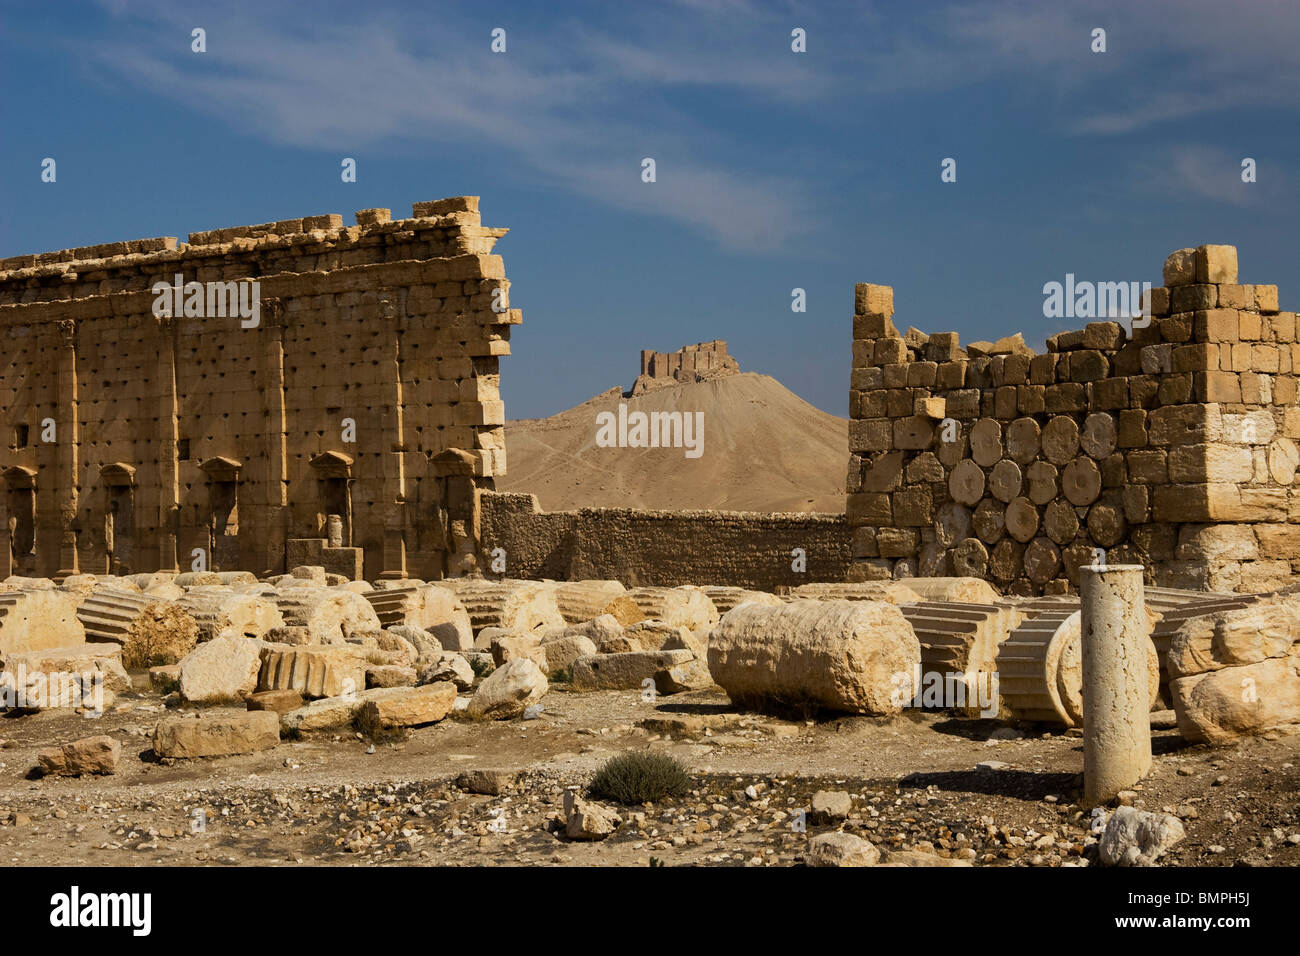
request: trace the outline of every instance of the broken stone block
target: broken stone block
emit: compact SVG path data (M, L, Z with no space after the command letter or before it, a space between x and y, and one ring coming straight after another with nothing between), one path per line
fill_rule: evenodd
M849 833L836 832L817 835L810 839L805 859L806 865L816 867L867 867L874 866L879 862L880 854L877 848L869 841Z
M852 799L849 793L841 791L817 791L812 798L809 816L810 822L820 825L831 824L847 819L852 810Z
M540 633L518 633L506 632L494 634L490 647L494 663L499 666L511 660L522 658L532 659L540 665L545 658L545 653L541 650Z
M308 628L312 644L339 644L357 633L366 633L381 629L379 619L370 603L363 596L338 588L320 587L306 580L297 582L303 586L286 588L277 594L276 602L286 625Z
M589 638L581 635L573 635L553 641L545 642L539 647L544 659L541 663L542 669L548 676L561 670L570 670L574 662L581 657L597 654L597 647Z
M473 632L469 615L464 605L450 588L431 585L408 585L367 592L364 596L371 604L384 628L391 629L402 627L432 635L443 649L452 650L470 649L473 645Z
M86 640L84 628L77 617L78 599L74 594L49 588L0 591L0 652L40 650L82 644Z
M1148 812L1129 806L1119 806L1108 818L1099 841L1100 862L1109 866L1151 866L1186 836L1181 821L1172 815Z
M1244 736L1258 734L1283 726L1300 723L1300 644L1294 644L1288 656L1271 658L1251 664L1229 667L1171 680L1169 686L1180 733L1185 739L1195 742L1226 743Z
M710 688L714 683L705 658L693 655L692 659L657 671L654 675L655 688L661 694L668 695Z
M80 675L89 682L101 680L104 688L117 694L132 690L131 680L121 663L121 649L120 645L95 643L28 651L11 651L0 655L0 666L6 673L45 674Z
M60 746L47 748L38 751L37 758L40 771L46 775L79 776L86 774L111 774L115 772L120 758L121 744L105 734L77 740Z
M192 717L172 717L161 720L155 730L153 748L159 757L176 758L189 758L219 756L247 753L273 748L278 745L280 720L276 713L265 711L255 711L237 714L210 714Z
M689 636L692 632L685 627L670 625L658 620L646 620L630 626L624 630L623 634L636 645L636 649L648 651L662 650L669 641L676 640L681 647L682 632Z
M572 669L572 688L578 691L616 690L643 689L646 680L654 680L658 673L695 660L692 652L685 650L666 651L639 651L610 654L600 654L575 660Z
M584 580L557 584L555 594L557 604L565 621L571 624L577 624L590 621L602 614L610 602L627 591L622 582L611 580Z
M449 580L445 586L454 591L468 613L473 628L476 634L488 627L497 627L513 633L525 633L565 625L556 600L554 584L510 579L495 581L483 579L459 578ZM464 649L450 647L443 641L443 646L449 649Z
M1257 663L1272 658L1285 658L1300 638L1300 608L1292 597L1279 603L1264 603L1218 611L1185 620L1171 636L1165 662L1170 677L1175 679L1225 668Z
M528 706L540 700L548 691L548 681L534 660L523 658L510 661L495 670L479 686L467 708L468 716L477 719L509 720L522 715Z
M303 700L301 694L294 690L285 689L256 692L249 695L246 699L247 709L251 711L270 711L280 714L289 712L302 706Z
M1197 278L1196 257L1196 250L1192 248L1183 248L1172 253L1167 257L1163 270L1163 280L1164 286L1170 288L1195 283Z
M242 637L220 637L201 645L186 655L180 664L180 693L185 700L198 703L228 702L241 699L258 688L258 675L264 643L260 640Z
M512 771L496 769L481 769L463 772L457 778L457 787L470 793L493 796L498 796L511 790L515 785L518 774Z
M564 808L566 820L565 834L569 839L586 841L604 839L613 833L622 823L622 819L616 812L593 802L584 799L570 789L564 793Z
M392 664L368 666L365 670L365 680L367 688L389 687L405 687L414 686L417 681L417 670L413 667Z
M364 723L385 728L413 727L441 721L451 710L456 698L456 686L449 682L438 682L417 687L403 688L404 692L375 700L369 700L362 706L361 717Z
M445 651L443 656L436 662L423 666L418 675L417 684L424 684L442 681L449 681L462 691L469 690L472 686L475 676L473 667L463 655Z
M283 626L283 617L273 598L257 594L240 592L223 587L193 587L179 597L178 603L189 611L198 628L198 638L201 643L224 636L263 637L271 630Z
M906 701L899 695L896 674L911 674L921 663L920 645L911 626L896 606L876 601L796 601L777 609L745 604L728 613L713 631L709 640L708 665L715 682L741 707L775 707L795 701L818 705L828 710L881 715L898 713Z
M627 594L640 608L648 619L661 622L666 625L685 627L693 631L707 630L717 623L719 616L717 610L705 592L695 587L641 587L630 590Z
M261 661L257 684L257 690L290 689L299 691L305 698L333 697L362 689L365 685L365 656L355 645L305 646L265 645L261 653Z

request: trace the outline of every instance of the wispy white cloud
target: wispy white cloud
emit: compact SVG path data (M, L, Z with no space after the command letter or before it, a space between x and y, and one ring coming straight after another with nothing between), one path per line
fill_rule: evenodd
M1241 178L1243 157L1219 146L1183 145L1167 147L1154 156L1134 160L1133 181L1137 190L1146 194L1164 195L1173 198L1197 198L1243 207L1265 207L1281 195L1283 181L1266 168L1260 181L1245 184Z
M414 20L405 11L383 7L326 6L305 19L299 6L270 3L199 15L162 1L129 5L101 0L124 25L114 42L99 40L83 52L100 70L277 144L324 150L405 141L445 148L490 147L518 157L520 173L589 200L675 221L734 249L769 251L797 242L819 199L819 184L790 173L779 157L747 148L740 132L711 122L734 108L750 111L749 122L769 111L771 128L814 110L833 117L836 110L1000 83L1041 113L1046 131L1062 135L1123 137L1174 121L1235 109L1300 105L1300 85L1279 79L1300 73L1300 12L1281 3L1262 2L1243 8L1205 0L1160 0L1136 5L1120 0L1065 6L1026 0L951 4L916 13L888 5L763 3L752 0L676 0L658 7L630 9L616 31L598 15L563 15L510 27L508 54L490 54L487 21L468 6ZM1214 187L1213 162L1205 152L1173 157L1170 176L1201 196ZM185 38L196 21L208 28L209 53L199 62L180 41L167 47L155 41L161 27ZM789 30L796 25L809 29L809 55L789 53ZM659 182L642 185L638 165L645 154L659 161ZM1088 53L1090 30L1107 27L1109 53Z
M166 55L154 45L127 40L91 51L99 67L278 144L320 149L378 143L390 139L497 147L517 154L537 177L594 200L683 223L732 248L769 252L798 236L799 211L809 206L807 186L789 175L726 164L710 157L744 147L719 138L688 110L643 92L644 85L730 90L762 103L804 96L811 76L735 47L710 55L706 39L694 34L695 51L612 38L587 25L556 25L561 44L541 44L522 30L508 37L508 53L492 55L485 27L444 20L437 25L441 41L431 46L382 16L363 25L318 19L307 25L286 23L273 5L265 15L245 11L222 21L206 17L209 51L200 69L189 52ZM648 154L660 164L657 183L642 184L640 162ZM192 17L161 6L155 11L187 32Z

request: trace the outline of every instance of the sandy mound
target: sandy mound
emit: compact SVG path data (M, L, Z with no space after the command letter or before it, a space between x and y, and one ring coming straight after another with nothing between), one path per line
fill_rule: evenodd
M712 381L657 389L629 400L605 395L546 419L510 421L506 427L508 474L496 480L498 491L536 494L548 512L584 507L735 510L774 512L843 512L847 453L847 420L826 413L803 401L773 378L755 373L741 373ZM629 412L704 412L704 450L699 458L686 458L683 448L613 448L596 446L596 415L603 411L617 412L620 401L627 404Z

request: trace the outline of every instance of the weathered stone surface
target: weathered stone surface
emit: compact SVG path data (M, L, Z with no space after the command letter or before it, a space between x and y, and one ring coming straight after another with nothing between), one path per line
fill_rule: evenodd
M623 632L626 637L634 641L642 651L657 651L665 648L670 641L684 642L683 633L690 639L691 631L686 627L668 624L657 620L646 620L627 627Z
M433 585L414 585L370 591L363 596L371 603L382 625L388 629L403 627L432 635L444 650L464 650L473 648L473 631L469 615L462 602L450 588Z
M814 867L867 867L874 866L879 862L880 856L879 850L869 841L852 834L841 832L819 834L810 839L805 859L806 865Z
M221 637L200 645L181 660L180 689L182 697L188 701L201 703L226 702L241 699L258 688L258 676L264 644L261 640L242 637Z
M11 651L0 654L0 665L6 673L15 674L21 671L28 675L39 674L75 674L89 677L91 681L100 680L106 689L117 694L131 689L131 680L121 663L121 649L119 645L102 643L65 646L26 651Z
M433 723L443 719L451 710L456 698L457 687L449 682L438 682L416 687L404 688L405 693L365 702L361 714L364 722L386 728L411 727Z
M456 685L462 691L470 689L475 678L473 667L463 655L451 652L445 652L438 661L422 666L418 673L417 684L423 684L444 681L448 681Z
M414 648L416 655L415 662L419 664L427 664L436 662L450 649L444 648L435 635L430 632L413 627L402 625L398 625L386 629L387 632L405 641Z
M306 627L311 636L313 644L339 644L356 633L364 633L380 629L379 619L372 606L363 596L338 588L322 587L303 581L301 587L286 587L277 594L276 602L286 625Z
M81 739L55 747L41 749L37 754L38 767L44 775L80 776L84 774L114 774L120 759L121 744L106 734Z
M1148 812L1129 806L1119 806L1108 818L1099 841L1099 856L1102 863L1109 866L1152 866L1174 846L1186 837L1182 822L1173 815Z
M698 588L690 587L667 588L643 587L629 590L626 595L633 600L648 618L668 625L685 627L691 630L707 630L718 621L719 615L708 595Z
M724 688L738 706L771 706L811 704L837 711L871 714L896 714L902 707L894 696L895 674L911 674L920 662L920 646L911 626L896 607L880 602L796 601L779 609L744 604L726 615L711 634L708 653L709 668L716 683Z
M668 695L713 687L714 683L705 658L692 653L692 659L658 670L653 676L656 690L661 694Z
M78 600L73 594L54 589L0 590L0 652L41 650L85 643L85 632L76 615Z
M671 651L638 651L609 654L601 654L576 659L572 666L572 686L575 691L586 691L628 689L641 689L647 679L654 680L657 673L694 660L694 656L689 650Z
M914 592L921 600L932 602L994 604L1001 598L998 592L985 580L973 577L917 577L908 579L905 583L907 588Z
M1169 686L1180 733L1192 742L1226 743L1243 736L1262 733L1271 729L1300 722L1300 644L1295 644L1287 657L1269 659L1250 664L1229 667L1171 680Z
M565 621L569 623L579 623L589 621L604 613L610 602L627 592L625 587L620 581L606 580L585 580L558 583L555 590L556 602Z
M610 809L583 798L570 789L564 793L564 808L566 820L565 835L571 840L601 840L612 834L622 824L622 819L617 813Z
M535 662L524 658L510 661L493 671L479 686L468 706L467 713L471 718L501 720L512 719L521 715L527 707L541 699L549 689L547 679Z
M481 769L462 772L457 779L457 787L471 793L493 796L498 796L513 789L519 776L516 772L502 769Z
M539 647L543 659L539 664L548 677L558 671L571 669L575 661L583 657L595 655L597 651L596 645L587 637L580 635L574 635L543 643Z
M283 617L273 598L259 594L236 591L226 586L191 587L176 602L189 611L198 629L198 641L205 642L217 637L234 636L262 638L271 630L284 625Z
M270 711L280 714L294 710L302 706L303 702L302 695L295 690L286 689L256 692L249 695L246 699L247 709L251 711Z
M552 583L505 579L497 581L482 579L452 579L444 585L453 590L468 612L475 634L490 626L517 633L523 633L563 626L565 622L556 601L556 586Z
M267 644L262 648L257 683L257 690L292 689L298 691L306 698L334 697L365 688L365 657L359 647L346 644L327 646L295 646Z
M337 729L351 725L366 702L403 694L408 688L375 688L356 693L310 701L302 707L281 714L280 721L282 729L288 732L305 732Z
M160 757L187 758L221 756L253 752L273 748L279 743L279 717L269 710L236 714L210 714L194 717L187 716L165 718L157 725L154 736L153 749Z
M810 822L820 825L835 823L847 819L852 810L852 799L849 793L842 791L817 791L812 797L809 815Z
M415 686L417 680L417 670L413 667L394 664L372 665L365 668L365 683L367 688Z
M525 658L533 660L541 666L545 659L545 652L541 650L541 632L505 632L494 634L491 640L490 650L495 665L499 666L511 660Z
M1186 620L1171 637L1165 663L1170 677L1174 679L1229 667L1256 663L1271 658L1284 658L1300 639L1300 608L1293 598L1277 603L1261 603L1245 607L1219 611Z

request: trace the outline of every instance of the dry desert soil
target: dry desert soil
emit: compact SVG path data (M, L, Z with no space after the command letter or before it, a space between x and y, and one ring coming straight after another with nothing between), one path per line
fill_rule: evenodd
M644 700L636 690L577 694L555 684L538 719L481 724L450 718L395 739L372 742L351 731L284 740L275 749L243 756L160 763L150 749L153 727L165 710L157 697L124 695L98 720L58 710L11 717L0 725L0 860L11 865L405 865L800 866L810 836L838 828L857 833L912 865L957 859L979 866L1091 865L1097 855L1087 815L1077 806L1082 740L1071 732L964 719L948 713L909 711L894 719L783 720L738 712L718 690ZM1163 862L1174 865L1300 866L1300 736L1271 734L1224 748L1185 744L1173 729L1154 729L1155 766L1131 799L1143 808L1177 813L1188 835ZM556 830L565 786L585 786L601 762L624 750L667 750L690 767L693 791L655 805L617 808L625 822L604 842L572 842ZM33 779L38 748L104 732L124 745L118 772L109 777ZM795 822L818 790L847 791L854 801L848 819L823 822L806 813L803 833ZM513 786L498 795L472 793L456 784L462 772L492 769Z

